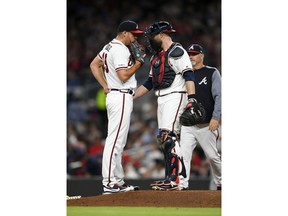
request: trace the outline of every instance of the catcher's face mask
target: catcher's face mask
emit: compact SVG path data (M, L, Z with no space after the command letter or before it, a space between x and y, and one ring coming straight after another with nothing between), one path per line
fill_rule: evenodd
M171 25L167 22L165 21L161 21L155 23L148 28L145 29L144 34L147 40L147 46L148 50L152 53L159 52L162 50L161 44L162 46L162 41L158 41L153 38L158 34L162 32L164 33L168 33L175 32L175 31Z

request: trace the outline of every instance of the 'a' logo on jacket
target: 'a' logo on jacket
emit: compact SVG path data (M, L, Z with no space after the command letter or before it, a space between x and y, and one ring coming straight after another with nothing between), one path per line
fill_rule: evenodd
M199 84L200 86L203 82L206 86L207 84L207 77L205 77L199 82Z

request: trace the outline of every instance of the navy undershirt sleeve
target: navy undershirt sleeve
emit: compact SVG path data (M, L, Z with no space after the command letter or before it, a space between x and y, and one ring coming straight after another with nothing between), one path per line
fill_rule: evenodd
M186 71L183 75L183 76L186 82L187 81L194 81L195 79L194 72L191 70Z
M143 85L146 89L150 91L153 87L152 81L152 77L149 77L145 82Z

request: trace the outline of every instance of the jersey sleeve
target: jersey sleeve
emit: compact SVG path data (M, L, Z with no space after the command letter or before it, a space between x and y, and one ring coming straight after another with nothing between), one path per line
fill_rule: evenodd
M189 57L188 53L181 47L180 48L184 50L184 52L182 56L180 57L182 58L178 58L176 59L170 58L170 60L176 69L176 74L177 74L181 73L182 75L187 71L192 70L192 65L190 60Z
M212 118L218 120L220 118L221 114L221 77L220 73L216 68L212 76L212 88L211 86L212 95L214 99L215 103L214 106L214 110L212 116Z
M98 55L98 59L99 57L100 59L103 63L103 53L104 53L103 49L98 53L97 57Z

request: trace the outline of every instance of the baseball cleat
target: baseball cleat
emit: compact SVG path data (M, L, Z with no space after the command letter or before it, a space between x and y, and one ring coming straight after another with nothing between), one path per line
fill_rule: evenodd
M162 182L161 186L160 184L158 185L153 185L152 188L154 190L159 190L168 191L175 190L179 190L179 188L183 188L178 185L180 184L175 183L177 182L167 180L163 182Z
M164 191L164 189L158 186L152 186L152 190L157 190Z
M178 187L178 186L173 187L169 187L165 186L161 185L163 186L153 186L152 189L153 190L166 191L170 191L179 190Z
M140 190L140 187L138 186L134 186L130 185L130 187L132 187L134 191L139 190Z
M184 187L178 186L177 190L180 191L189 190L189 188L188 187Z
M129 188L129 191L133 191L140 190L140 187L138 186L128 185L130 184L125 183L121 186L124 187Z
M159 181L155 181L155 182L150 184L150 186L156 186L163 185L165 182L165 180L161 180Z
M132 190L128 187L118 186L120 185L116 184L112 187L109 187L103 186L103 192L102 194L104 195L109 194L113 194L121 192L126 192Z

